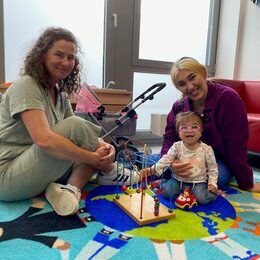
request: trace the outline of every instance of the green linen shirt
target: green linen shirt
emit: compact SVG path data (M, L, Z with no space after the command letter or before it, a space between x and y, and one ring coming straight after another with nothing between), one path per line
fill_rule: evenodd
M21 154L26 149L33 144L33 142L20 116L20 113L29 109L38 109L45 112L50 127L52 128L60 121L70 116L75 115L65 93L58 92L57 103L54 105L47 90L39 86L33 78L29 76L23 76L12 84L5 92L2 96L0 103L0 171L1 173L1 168L7 161L12 160Z

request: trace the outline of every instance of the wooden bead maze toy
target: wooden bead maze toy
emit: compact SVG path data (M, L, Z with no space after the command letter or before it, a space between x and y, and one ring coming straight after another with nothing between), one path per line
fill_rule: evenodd
M131 175L134 170L139 174L140 184L140 189L138 186L138 181L136 185L136 189L134 189L130 180L130 186L122 185L122 189L125 193L119 195L118 190L118 184L117 187L117 194L113 201L118 206L139 225L144 225L161 221L169 219L175 217L175 213L172 209L167 207L160 203L158 196L156 195L161 193L158 191L155 192L155 185L153 185L152 176L150 176L150 184L148 184L148 179L147 175L141 177L135 165L131 169ZM149 160L145 152L142 159L142 170L147 165L144 161ZM172 200L170 197L170 206ZM146 149L143 150L146 151Z

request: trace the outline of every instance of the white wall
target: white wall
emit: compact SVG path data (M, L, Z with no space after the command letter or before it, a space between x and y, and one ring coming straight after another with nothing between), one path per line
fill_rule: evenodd
M238 79L260 80L260 4L255 5L250 1L246 1L242 0L244 1L243 17L243 22L241 27L240 42L240 50L239 54L237 58L237 68L236 75Z
M5 67L5 78L6 82L17 79L24 57L34 41L45 28L49 26L62 26L72 31L79 40L83 52L81 56L83 63L84 73L89 84L93 84L102 88L102 81L103 61L103 39L104 17L104 0L54 0L28 0L24 1L12 0L4 0L4 25Z
M217 56L216 77L219 77L231 79L252 80L260 80L260 12L260 4L256 5L249 0L222 0L220 16L220 22L218 44Z

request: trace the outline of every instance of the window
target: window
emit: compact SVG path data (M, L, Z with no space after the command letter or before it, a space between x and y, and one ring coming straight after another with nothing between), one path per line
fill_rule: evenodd
M221 0L202 0L198 1L188 0L105 0L76 0L79 7L76 12L71 12L71 0L44 0L20 2L15 0L0 0L0 10L3 14L4 23L0 23L0 27L6 27L0 33L4 34L4 42L0 52L0 65L5 64L0 71L0 78L10 81L15 79L18 73L24 53L31 39L39 35L39 30L47 25L60 25L72 30L79 38L83 48L84 67L86 71L86 79L89 84L94 84L100 87L105 87L111 81L116 82L112 87L118 89L126 89L132 92L134 97L155 83L164 82L168 85L159 93L155 95L154 100L146 102L138 108L137 113L141 115L136 126L138 130L150 130L150 113L168 113L173 101L178 98L179 94L172 85L169 74L170 67L173 61L182 56L192 56L203 62L207 66L210 76L214 76L219 9ZM64 10L60 13L52 10L58 10L62 4ZM142 117L149 120L141 120ZM40 24L35 24L36 20ZM15 21L12 17L16 17Z
M25 1L9 0L3 0L3 10L4 28L3 33L4 45L2 57L4 57L5 70L4 81L14 81L18 76L22 63L24 57L31 46L32 42L37 39L40 33L48 26L59 26L64 27L72 31L79 40L81 47L82 54L80 55L83 65L85 77L83 79L89 83L99 87L103 87L103 52L104 16L105 0L77 0L74 4L69 0L29 0ZM0 3L0 12L2 11Z
M200 0L199 4L195 1L165 0L162 3L155 0L140 0L140 11L139 34L139 49L138 46L138 42L135 46L139 51L139 60L154 60L158 61L171 62L183 56L190 56L195 58L205 64L207 45L207 40L209 21L210 0ZM138 62L136 58L134 62Z
M154 98L151 105L148 101L137 109L139 116L147 120L138 120L137 125L138 130L146 130L150 128L150 113L168 113L173 101L177 99L180 94L172 85L169 74L170 68L173 61L183 56L192 56L207 66L210 77L214 75L218 21L218 17L220 4L220 0L206 0L196 1L190 0L186 1L180 0L164 0L160 1L154 0L115 0L110 2L110 7L107 14L107 21L109 26L107 30L114 37L108 40L113 47L106 57L108 61L114 60L109 65L113 67L113 73L107 70L105 78L108 83L111 79L116 83L115 88L126 88L133 92L133 97L137 96L155 83L163 81L168 85L159 93ZM115 16L117 20L116 27L113 26ZM128 10L127 13L122 10Z

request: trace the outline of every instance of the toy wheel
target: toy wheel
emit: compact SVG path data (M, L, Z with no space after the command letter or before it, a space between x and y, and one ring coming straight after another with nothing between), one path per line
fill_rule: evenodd
M196 202L194 202L191 207L192 208L199 205L198 204L197 202Z
M121 145L116 149L116 158L117 162L124 162L124 166L127 168L131 168L131 163L134 164L135 164L138 158L138 149L132 145L128 144L125 147L125 144Z
M118 144L120 145L124 145L126 143L124 142L129 142L126 144L132 145L133 145L133 144L128 137L124 136L120 136L115 138Z
M187 210L191 208L189 205L186 205L182 208L185 210Z

